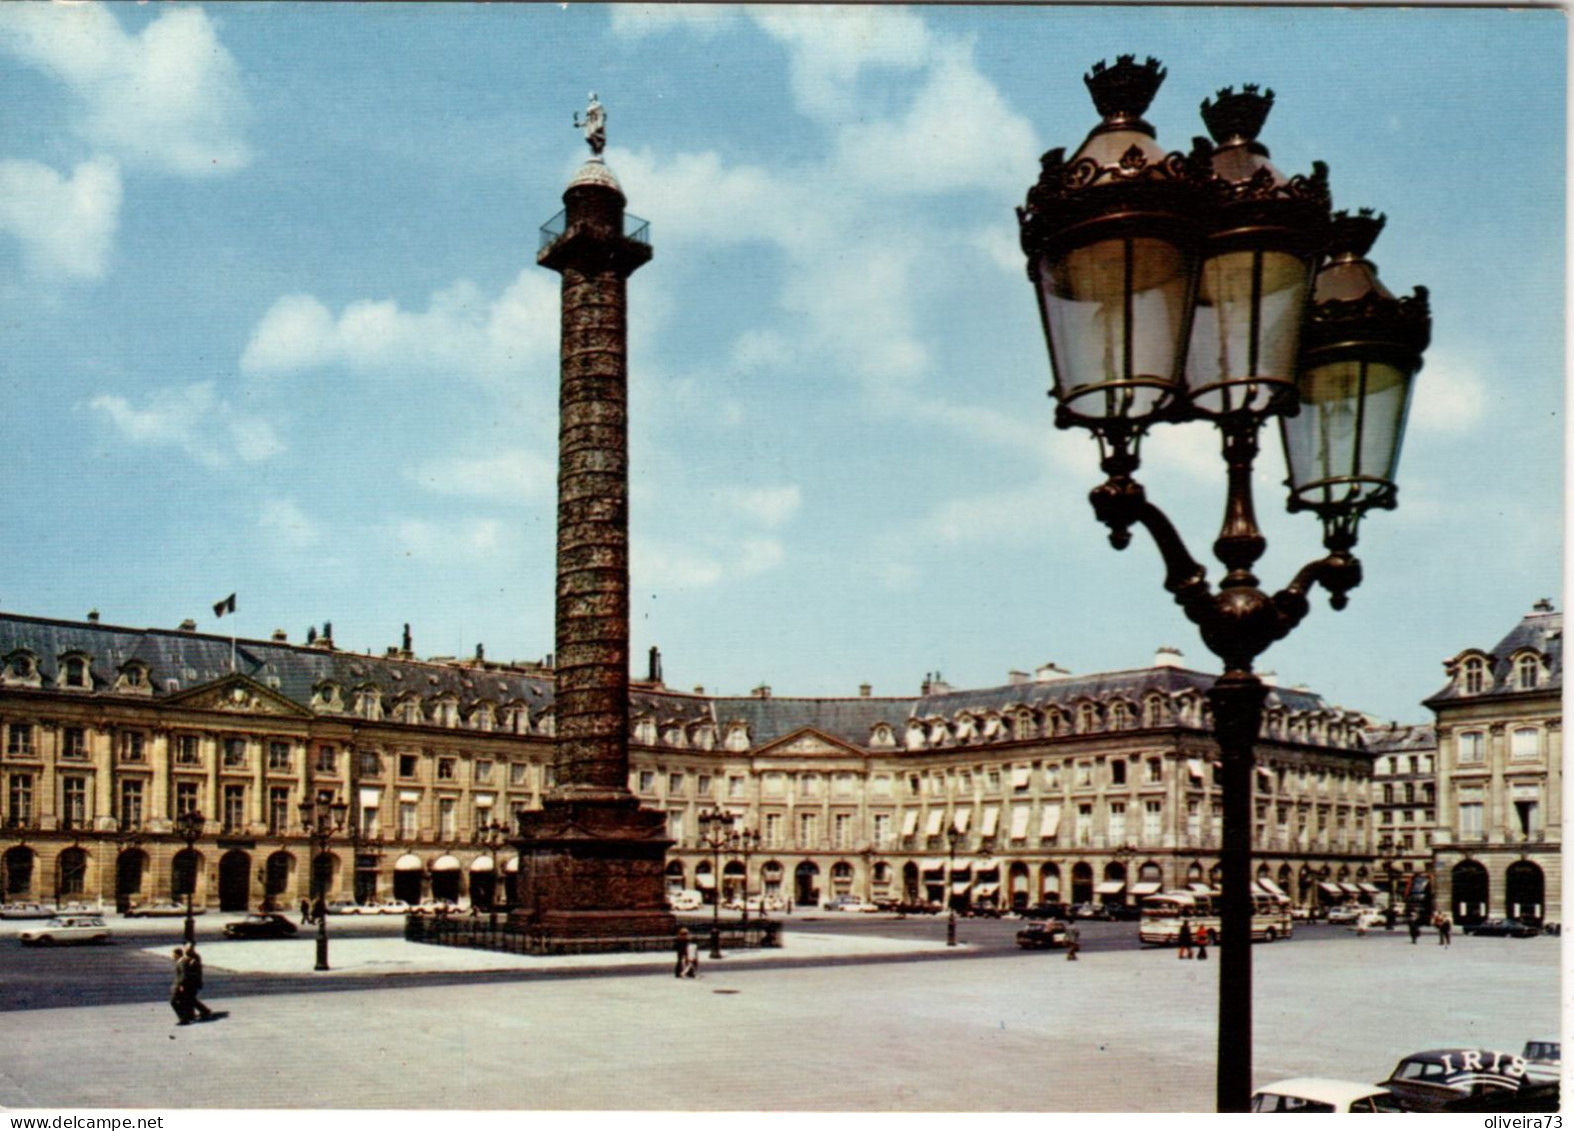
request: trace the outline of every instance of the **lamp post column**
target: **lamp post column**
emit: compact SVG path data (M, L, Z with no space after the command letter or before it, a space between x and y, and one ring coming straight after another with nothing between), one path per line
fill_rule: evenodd
M960 834L954 824L947 830L948 856L945 890L944 896L948 913L946 946L951 947L957 946L957 917L953 893L954 862Z
M194 845L201 834L204 823L204 816L196 810L188 810L177 817L177 831L185 842L184 858L186 865L184 878L186 890L186 904L183 937L188 946L195 944L194 917L194 891L197 880L197 862Z

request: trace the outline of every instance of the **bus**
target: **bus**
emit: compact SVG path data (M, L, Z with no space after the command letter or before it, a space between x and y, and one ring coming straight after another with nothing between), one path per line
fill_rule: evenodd
M1182 923L1189 923L1193 939L1216 945L1221 929L1218 892L1200 890L1200 884L1196 890L1162 892L1142 899L1139 938L1144 945L1177 946ZM1289 898L1253 885L1251 932L1252 941L1274 941L1293 936L1293 926Z

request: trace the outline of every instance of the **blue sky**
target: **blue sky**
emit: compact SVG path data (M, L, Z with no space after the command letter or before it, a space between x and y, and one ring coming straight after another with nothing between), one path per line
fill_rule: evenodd
M1319 595L1309 619L1259 666L1375 716L1416 722L1458 650L1493 644L1537 598L1562 594L1564 13L1460 9L796 8L160 5L0 6L0 434L9 472L2 519L13 562L0 607L27 614L170 626L261 636L331 622L340 647L381 652L411 623L418 653L537 659L552 651L558 277L533 265L536 239L586 150L571 121L594 89L608 110L608 158L637 214L651 221L656 258L631 280L633 650L660 645L669 684L739 694L765 681L782 695L911 694L932 670L958 686L989 686L1050 660L1079 673L1144 666L1162 644L1216 667L1162 587L1159 558L1142 533L1117 554L1085 501L1099 474L1091 440L1053 428L1049 367L1013 219L1046 148L1078 145L1096 118L1081 75L1120 52L1159 57L1170 74L1148 117L1171 150L1203 132L1196 106L1220 88L1255 81L1278 96L1263 138L1286 173L1327 161L1337 207L1373 206L1389 218L1373 256L1393 291L1430 288L1435 328L1401 463L1400 509L1368 518L1359 548L1367 579L1339 615ZM1142 480L1205 561L1222 512L1223 475L1213 432L1197 424L1163 430L1146 445ZM1284 513L1277 436L1268 433L1256 486L1270 548L1258 572L1275 589L1321 551L1316 520ZM210 604L238 591L237 619L214 621Z

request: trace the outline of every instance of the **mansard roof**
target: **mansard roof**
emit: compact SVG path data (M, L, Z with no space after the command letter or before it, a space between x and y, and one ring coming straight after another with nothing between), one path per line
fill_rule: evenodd
M1553 693L1562 691L1562 613L1554 609L1550 600L1541 600L1486 655L1491 675L1490 688L1478 694L1466 694L1455 675L1458 661L1469 653L1480 654L1478 649L1467 648L1445 663L1451 677L1447 685L1424 702L1429 706L1464 699L1482 699L1498 696ZM1545 666L1544 676L1533 690L1527 692L1518 688L1513 669L1516 657L1532 651L1540 656Z
M1366 749L1375 756L1422 751L1436 751L1438 744L1435 725L1431 724L1408 724L1390 723L1385 725L1364 729L1363 734Z
M1124 700L1138 704L1155 691L1170 697L1189 691L1205 694L1217 675L1174 666L1158 666L1143 669L1025 681L991 688L971 690L949 690L920 697L914 708L915 717L952 716L963 710L979 713L1023 706L1041 710L1050 704L1066 708L1084 699L1102 703ZM1266 706L1280 706L1293 711L1330 709L1322 697L1306 690L1271 687Z

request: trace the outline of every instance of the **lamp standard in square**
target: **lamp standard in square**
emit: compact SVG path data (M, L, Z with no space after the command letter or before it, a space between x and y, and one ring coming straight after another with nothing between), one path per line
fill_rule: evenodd
M712 850L713 858L712 888L713 918L710 958L719 959L723 957L720 947L719 914L722 895L720 860L722 849L729 844L735 819L734 814L716 809L706 809L698 815L702 844Z
M193 898L197 879L197 857L195 851L195 844L202 834L205 822L204 814L194 809L189 809L178 814L175 820L176 832L186 843L183 855L184 867L181 872L185 888L185 900L184 941L188 946L195 943Z
M508 841L509 829L503 822L492 820L482 825L478 831L480 842L487 848L493 871L493 880L489 902L490 930L495 938L500 894L504 891L505 877L502 870L501 851Z
M349 806L347 802L340 800L329 802L323 797L301 802L300 808L301 820L312 846L310 873L315 913L320 903L325 903L326 877L320 874L318 860L326 856L334 835L344 829ZM326 909L317 915L318 923L315 971L328 971L330 967Z
M757 830L743 829L731 834L730 845L733 851L741 857L743 869L742 906L741 921L746 929L748 921L749 877L749 860L751 855L758 850L761 840L761 835ZM762 917L765 915L762 897ZM747 945L747 933L745 929L745 945Z
M948 912L946 946L951 947L957 946L957 916L953 886L954 865L957 848L964 835L953 823L946 831L948 850L945 891L945 895Z
M1295 627L1309 611L1309 591L1321 583L1339 610L1362 576L1353 552L1359 520L1369 510L1396 506L1395 474L1413 382L1431 334L1426 290L1400 300L1383 287L1366 255L1384 222L1369 211L1331 214L1325 165L1289 178L1275 169L1257 136L1273 103L1272 91L1224 89L1201 107L1211 139L1198 139L1190 155L1164 151L1143 115L1166 74L1156 60L1121 56L1113 66L1099 62L1084 79L1102 119L1068 162L1062 149L1050 150L1017 218L1053 369L1057 427L1086 427L1098 441L1105 480L1090 496L1116 550L1127 548L1134 524L1147 528L1165 564L1164 583L1225 669L1209 693L1222 765L1223 823L1217 1098L1220 1112L1247 1111L1251 1087L1251 955L1252 766L1267 688L1252 671L1254 659ZM1217 425L1228 479L1224 520L1213 551L1226 570L1215 591L1172 523L1136 482L1141 438L1151 426L1200 420ZM1251 479L1261 428L1277 419L1289 471L1289 509L1319 516L1327 555L1304 566L1285 589L1268 595L1251 570L1267 546L1254 514Z

